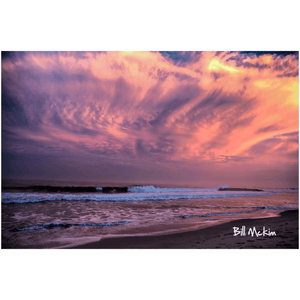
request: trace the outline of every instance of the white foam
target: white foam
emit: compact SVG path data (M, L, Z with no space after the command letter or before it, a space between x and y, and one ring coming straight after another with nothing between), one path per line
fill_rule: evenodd
M190 193L191 192L198 192L213 191L217 191L217 189L204 189L180 188L157 188L153 186L135 186L128 189L128 192L135 193L161 193L186 192Z

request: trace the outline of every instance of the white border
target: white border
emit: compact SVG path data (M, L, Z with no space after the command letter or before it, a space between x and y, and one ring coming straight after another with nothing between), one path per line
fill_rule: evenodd
M43 3L39 1L7 1L1 4L0 26L1 30L0 46L1 50L51 50L240 50L256 50L299 51L299 23L298 10L294 1L288 1L278 4L273 1L237 1L186 1L182 2L168 1L112 1L99 4L92 1L77 2L71 1L55 1ZM298 284L296 280L299 270L299 250L261 250L256 251L218 250L158 250L133 251L125 250L104 251L92 250L79 251L63 250L1 250L1 293L5 299L92 299L96 298L111 299L186 299L202 297L206 299L224 298L237 299L271 299L294 298Z

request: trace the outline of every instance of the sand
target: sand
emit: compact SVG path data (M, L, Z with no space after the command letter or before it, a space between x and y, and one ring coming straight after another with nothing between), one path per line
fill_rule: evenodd
M167 235L155 236L124 237L120 238L108 238L95 242L73 247L73 249L219 249L252 249L256 248L271 249L299 249L298 234L298 210L291 210L280 213L279 217L237 220L222 224L194 231ZM234 236L234 232L233 227L238 227L240 231L245 225L245 236L238 235ZM262 233L265 226L265 235L257 236L253 229ZM253 236L249 231L250 228L253 232Z

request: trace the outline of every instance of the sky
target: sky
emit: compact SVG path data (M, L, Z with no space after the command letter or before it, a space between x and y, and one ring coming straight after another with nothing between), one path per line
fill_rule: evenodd
M189 184L204 187L226 185L233 187L298 187L299 111L299 52L251 52L243 51L165 52L2 52L2 178L24 178L68 180L102 182L126 182L152 184L158 183Z

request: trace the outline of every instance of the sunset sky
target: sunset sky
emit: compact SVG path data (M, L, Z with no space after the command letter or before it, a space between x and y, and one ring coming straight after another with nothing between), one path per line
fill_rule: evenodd
M2 178L26 178L115 182L195 184L203 187L225 185L240 187L298 187L299 75L299 52L206 52L2 52Z

